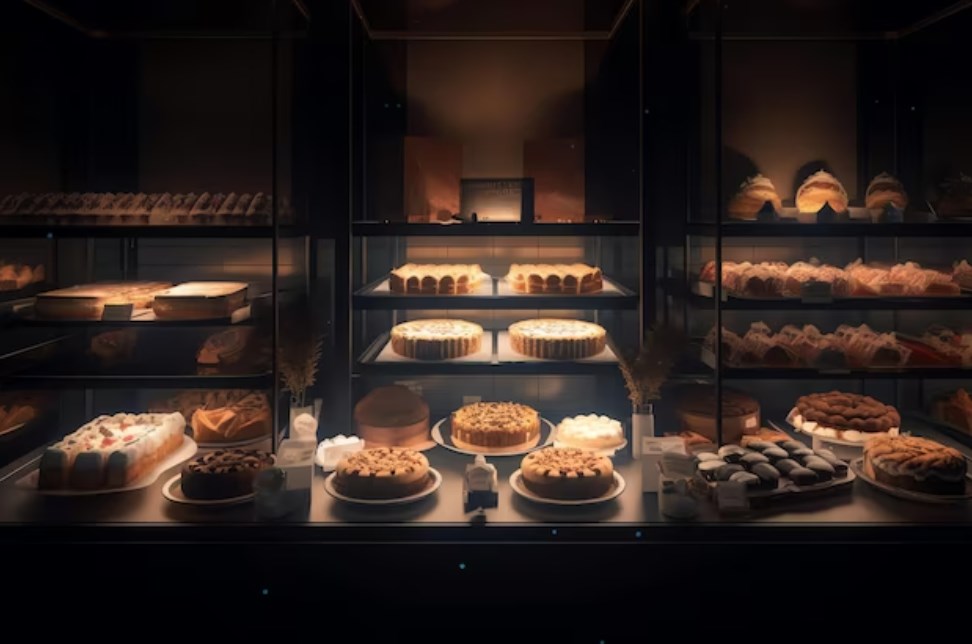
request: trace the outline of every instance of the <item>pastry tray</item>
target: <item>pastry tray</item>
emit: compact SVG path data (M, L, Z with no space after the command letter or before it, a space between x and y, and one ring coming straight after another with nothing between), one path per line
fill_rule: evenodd
M823 293L819 295L762 297L721 291L721 301L726 302L732 301L762 303L800 303L815 304L836 302L845 303L865 303L882 302L892 304L915 303L926 305L933 302L950 301L964 304L972 300L972 292L962 289L958 295L881 295L838 297ZM715 298L715 283L706 282L696 279L691 284L692 293L703 298Z
M20 322L33 326L57 327L72 326L86 326L90 325L110 327L125 326L158 325L181 326L213 326L241 324L251 320L251 305L248 304L234 311L230 316L214 318L181 320L177 319L158 319L150 308L134 311L130 319L122 320L80 319L75 320L49 319L42 319L35 316L32 303L16 308L17 318Z
M853 483L857 477L850 465L845 476L807 486L798 486L789 479L781 476L779 487L774 490L755 490L746 492L752 506L758 507L783 503L789 501L800 501L805 499L831 495L850 491ZM697 479L710 491L714 498L718 482L708 481L696 472Z
M391 292L388 277L383 277L357 290L352 297L355 309L453 309L462 310L529 309L635 309L638 305L638 296L631 290L605 276L602 291L596 293L574 294L531 294L515 292L505 278L486 278L473 293L452 295L444 294L404 294Z
M358 367L403 371L411 373L436 373L452 371L466 373L471 372L489 374L500 373L504 371L533 374L550 373L564 374L575 373L584 374L594 370L617 369L618 355L609 335L606 348L599 354L589 358L574 360L559 360L534 358L511 351L507 331L485 331L481 351L462 357L443 360L419 360L398 355L392 350L389 333L382 334L357 360Z

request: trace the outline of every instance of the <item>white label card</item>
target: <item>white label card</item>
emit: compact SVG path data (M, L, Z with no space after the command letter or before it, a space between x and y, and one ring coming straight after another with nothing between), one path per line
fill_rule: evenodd
M102 320L107 321L124 321L131 320L134 307L133 303L126 303L124 304L106 304L103 310Z
M716 499L718 508L722 512L741 512L749 509L749 501L745 484L738 482L727 481L716 484Z

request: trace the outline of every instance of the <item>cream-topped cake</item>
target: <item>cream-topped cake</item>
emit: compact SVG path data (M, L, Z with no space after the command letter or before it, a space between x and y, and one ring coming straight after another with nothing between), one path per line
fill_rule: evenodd
M517 322L511 325L508 330L512 349L518 353L536 358L566 360L585 358L600 354L606 347L606 330L598 324L576 320L542 318Z
M603 288L603 277L600 269L586 264L512 264L506 278L515 292L531 294L584 294L601 292Z
M435 295L433 294L467 294L473 292L484 279L488 278L478 264L417 264L409 263L391 271L389 279L389 288L394 293Z
M555 446L575 447L584 449L601 450L614 449L624 444L624 437L623 428L620 422L604 415L588 414L563 419L557 427L555 442Z
M394 353L407 357L422 360L441 360L461 357L480 351L484 329L479 325L468 321L451 319L426 319L407 322L395 326L391 332L391 343Z
M46 449L40 461L39 488L44 489L70 488L75 489L95 489L123 487L140 478L182 445L185 431L185 419L181 413L176 412L171 414L157 413L103 415L91 421Z

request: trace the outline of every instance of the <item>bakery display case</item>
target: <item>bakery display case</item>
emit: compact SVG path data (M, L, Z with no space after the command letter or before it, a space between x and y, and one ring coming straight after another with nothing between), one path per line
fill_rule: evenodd
M49 496L88 496L160 485L162 474L200 451L251 446L270 451L287 422L288 393L277 377L278 329L310 295L305 164L293 133L302 118L294 99L302 91L298 71L308 19L302 3L250 2L51 2L6 2L0 14L4 38L0 83L5 89L0 197L0 389L0 449L4 496L26 510L6 515L4 522L19 522ZM78 513L84 514L85 500L76 500Z
M645 0L262 1L133 3L32 0L4 6L7 100L0 199L0 523L38 534L65 526L104 536L134 526L193 539L319 542L570 541L852 540L955 537L972 521L967 461L972 442L968 154L957 48L972 11L944 0L895 9L870 1L649 2ZM86 82L91 68L110 73L113 84Z
M684 234L669 239L665 315L680 322L695 341L686 371L697 374L709 398L705 410L679 401L676 422L692 449L705 453L697 468L713 488L726 481L742 481L752 500L780 506L780 517L794 511L793 499L827 493L846 521L864 524L882 521L864 495L905 497L885 505L903 521L921 521L910 512L920 503L951 504L952 520L964 521L967 494L964 462L972 445L961 421L967 372L968 291L966 282L969 224L963 209L965 150L949 137L968 128L958 113L968 97L949 80L948 51L972 19L965 7L942 3L877 8L873 3L698 3L688 12L688 59L697 71L692 82ZM805 503L807 521L828 521L829 514ZM790 503L768 503L766 497L785 488ZM701 430L688 414L701 412L710 420Z

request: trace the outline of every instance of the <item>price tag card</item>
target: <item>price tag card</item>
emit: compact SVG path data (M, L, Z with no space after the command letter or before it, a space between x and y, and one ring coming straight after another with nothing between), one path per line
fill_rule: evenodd
M134 308L133 303L126 303L124 304L106 304L103 311L102 318L103 321L126 321L131 320Z
M829 303L833 301L832 285L826 282L811 281L803 284L801 287L801 300L810 303Z
M719 482L716 487L716 500L719 511L727 513L735 513L748 511L750 506L745 484L738 482L726 481L724 482Z

